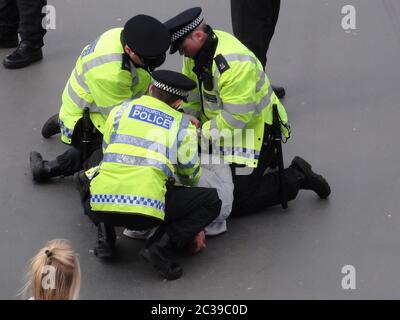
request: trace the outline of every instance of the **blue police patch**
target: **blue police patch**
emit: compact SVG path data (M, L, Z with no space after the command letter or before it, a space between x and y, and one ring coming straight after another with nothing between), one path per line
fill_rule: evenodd
M82 52L81 56L82 58L94 52L95 49L98 41L100 39L96 39L95 41L88 45L86 49Z
M134 105L130 111L129 118L130 118L155 125L161 127L165 129L170 130L173 123L175 119L171 116L158 110L152 109L144 106L138 105Z

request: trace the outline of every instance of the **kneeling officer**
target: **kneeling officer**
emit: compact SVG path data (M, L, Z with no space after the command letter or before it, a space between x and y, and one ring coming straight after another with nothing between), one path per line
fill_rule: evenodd
M162 70L153 72L153 82L149 89L149 94L138 99L127 101L112 111L105 125L103 148L104 156L100 165L85 172L77 173L74 178L81 193L81 199L85 208L85 212L98 227L98 239L95 253L101 257L111 257L116 239L114 227L120 226L136 230L146 230L159 226L154 235L147 240L146 246L140 253L156 270L163 277L170 280L178 279L182 274L182 268L170 258L171 249L186 248L199 233L219 215L221 203L215 188L179 187L171 185L175 172L186 185L196 186L202 172L199 155L196 129L178 109L182 101L188 96L188 92L196 87L196 83L180 73Z

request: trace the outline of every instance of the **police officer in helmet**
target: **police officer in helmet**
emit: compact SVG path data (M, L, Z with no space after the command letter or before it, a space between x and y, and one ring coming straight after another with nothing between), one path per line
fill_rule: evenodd
M95 253L102 258L112 257L116 240L114 227L120 226L135 230L146 230L158 227L154 234L147 240L146 245L141 254L155 269L163 277L172 281L182 276L182 268L172 258L173 250L183 249L195 241L196 236L220 214L221 202L216 189L195 187L202 173L198 151L198 145L196 128L182 113L177 111L182 101L186 100L189 91L196 87L195 82L179 73L165 70L153 71L153 81L148 94L136 99L128 100L112 111L105 125L103 149L104 155L100 165L85 172L76 173L74 179L80 191L85 212L98 227L97 242ZM175 173L185 183L185 187L174 186L174 178Z
M180 13L165 23L171 33L172 41L170 53L178 52L184 56L183 73L195 81L198 85L188 102L183 105L183 111L200 118L202 124L201 128L203 139L221 148L211 148L213 152L218 152L231 166L234 185L234 198L232 215L245 215L281 203L279 179L277 172L265 173L271 162L273 155L271 136L271 127L273 123L273 105L277 106L279 120L282 133L286 138L290 138L290 128L286 111L271 87L270 82L264 71L264 67L254 54L238 40L227 32L213 29L203 21L202 8L196 7ZM310 164L300 157L295 157L289 167L283 172L287 193L287 200L293 200L301 189L314 191L320 198L328 198L331 192L330 186L322 176L314 172Z
M126 22L124 28L114 28L104 33L98 38L84 48L68 81L62 96L62 104L59 114L49 118L42 131L43 136L47 138L61 131L61 140L72 147L52 161L43 160L42 155L37 152L30 152L30 163L34 181L41 183L53 177L72 175L81 169L84 162L94 151L101 148L104 125L110 111L127 99L140 96L146 93L151 81L150 72L165 62L165 53L170 44L170 34L164 25L153 17L142 15L137 15Z

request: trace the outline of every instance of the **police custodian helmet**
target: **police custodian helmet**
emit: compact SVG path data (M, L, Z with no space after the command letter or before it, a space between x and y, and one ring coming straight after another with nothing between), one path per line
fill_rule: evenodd
M203 10L199 7L197 7L186 10L164 23L166 27L167 27L171 34L171 43L170 54L174 53L178 50L184 39L184 37L190 33L198 27L204 20L201 14Z
M188 96L190 91L196 88L197 84L192 80L186 76L180 73L172 71L166 70L158 70L151 73L153 79L152 83L155 87L168 93L178 97L183 100L186 100Z
M125 44L141 58L145 65L151 69L158 67L165 61L165 54L170 45L171 37L169 31L166 26L156 19L150 16L144 15L137 15L126 22L122 32L122 36L123 44Z

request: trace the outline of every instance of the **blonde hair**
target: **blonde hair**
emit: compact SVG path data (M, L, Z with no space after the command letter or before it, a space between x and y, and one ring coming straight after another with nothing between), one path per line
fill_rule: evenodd
M79 298L81 277L79 261L77 256L70 244L68 240L57 239L48 242L45 247L40 250L31 260L29 270L27 275L28 281L21 293L26 295L29 290L34 300L75 300Z

